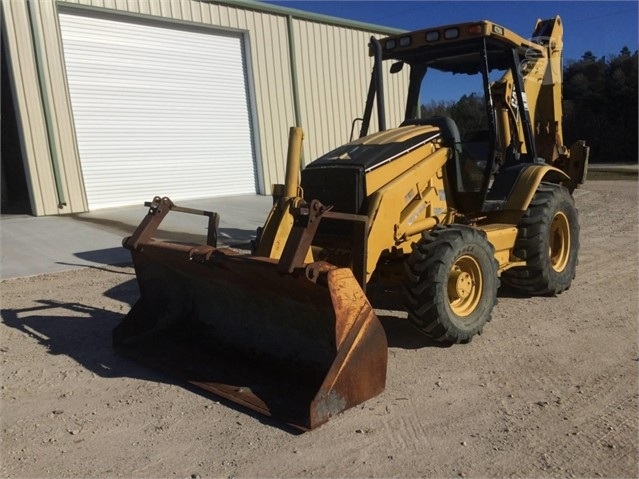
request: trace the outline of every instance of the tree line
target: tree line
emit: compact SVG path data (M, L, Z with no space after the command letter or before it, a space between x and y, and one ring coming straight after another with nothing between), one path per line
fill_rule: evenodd
M564 135L567 140L585 139L591 148L591 160L597 162L638 162L638 54L636 50L633 55L625 46L618 55L598 58L589 51L584 54L580 60L568 62L564 70Z
M563 70L563 118L564 142L568 147L576 140L584 139L591 148L591 161L619 163L638 161L638 103L638 51L632 52L625 46L619 54L598 58L589 50L578 60L566 61ZM485 108L482 94L472 93L462 96L458 101L438 102L433 101L421 107L423 117L440 115L451 116L457 123L463 138L465 132L485 128Z

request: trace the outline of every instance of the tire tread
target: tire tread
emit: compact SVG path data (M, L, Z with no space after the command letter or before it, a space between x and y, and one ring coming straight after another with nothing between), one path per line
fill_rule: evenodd
M406 278L404 298L409 319L416 328L426 335L438 341L458 343L470 341L474 335L480 332L486 322L490 320L492 308L496 301L496 293L499 283L497 272L498 266L494 256L494 248L487 240L484 231L464 225L453 225L446 227L441 226L424 233L420 242L412 244L412 252L405 262ZM468 244L476 244L481 246L488 257L489 271L483 271L485 288L488 300L479 307L489 310L480 312L484 316L478 324L469 329L457 327L449 317L448 297L443 292L447 291L447 284L450 268L445 259L455 255L456 251Z

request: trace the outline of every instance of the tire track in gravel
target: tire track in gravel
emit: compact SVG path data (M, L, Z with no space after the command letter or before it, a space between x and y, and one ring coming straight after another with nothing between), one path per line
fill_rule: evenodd
M526 384L526 374L520 382L511 383L510 388L519 392L502 400L494 414L497 430L486 439L496 452L481 455L472 465L474 474L506 475L517 477L528 477L536 475L554 475L559 476L575 474L591 477L599 470L602 454L609 460L613 448L616 458L627 458L626 463L617 468L608 468L607 472L620 476L632 469L636 446L633 442L637 432L635 413L636 399L632 386L620 383L615 387L611 387L610 380L611 368L594 377L575 385L566 375L545 380L543 376L537 378L537 393L532 392ZM614 430L617 436L616 445L604 444L607 435Z
M517 437L511 437L507 448L508 456L492 465L507 468L516 457L517 470L510 470L515 477L530 477L530 471L554 475L573 474L590 477L596 475L604 461L607 465L613 455L617 459L637 453L634 442L637 432L635 415L637 398L625 385L611 386L607 370L578 388L559 394L557 400L532 402L511 410L504 410L504 414L511 419L505 421L506 429L515 430L516 424L525 418L528 427ZM606 475L623 476L633 464L624 464L619 467L607 467Z

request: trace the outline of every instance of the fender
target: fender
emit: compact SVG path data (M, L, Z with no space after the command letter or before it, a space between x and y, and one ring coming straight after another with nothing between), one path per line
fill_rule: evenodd
M516 211L524 211L528 208L537 189L543 180L549 181L555 183L560 183L571 180L569 176L559 169L549 165L535 164L531 164L520 173L511 191L512 191L503 210Z

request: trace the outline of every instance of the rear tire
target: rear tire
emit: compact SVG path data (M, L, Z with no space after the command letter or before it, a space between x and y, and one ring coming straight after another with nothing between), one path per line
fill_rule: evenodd
M416 328L426 335L438 341L458 343L470 341L475 334L481 333L485 323L489 321L495 304L499 280L497 275L498 265L494 257L494 249L482 231L463 225L454 225L447 227L439 227L423 234L422 239L413 245L413 250L405 262L406 283L405 294L405 301L409 319Z
M555 295L568 290L575 275L578 261L579 241L579 230L578 215L573 198L564 186L546 183L541 183L529 207L518 223L518 235L513 252L514 255L526 261L526 265L512 268L502 273L503 282L521 292L532 295Z

